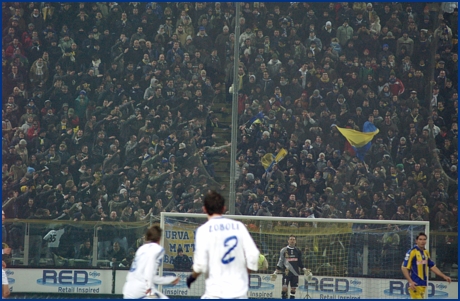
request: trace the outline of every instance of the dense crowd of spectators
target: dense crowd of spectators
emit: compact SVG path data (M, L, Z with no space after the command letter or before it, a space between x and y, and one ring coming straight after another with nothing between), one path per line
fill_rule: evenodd
M230 128L221 122L211 106L219 102L231 102L235 42L240 45L240 64L237 81L239 125L237 172L237 214L252 215L421 220L430 220L434 230L457 231L457 164L458 104L457 3L346 3L242 3L241 16L235 16L234 3L138 2L57 3L2 2L3 23L2 74L3 89L2 154L3 204L8 217L16 218L137 222L162 211L201 212L201 196L215 176L213 163L228 154L230 144L216 145L214 128ZM365 121L372 122L380 130L363 162L356 158L354 150L333 125L361 131ZM118 235L117 239L105 238L101 257L106 257L114 240L126 251L136 238ZM277 154L284 147L288 156L267 172L261 163L266 154ZM239 22L241 33L239 40L235 41L234 24Z

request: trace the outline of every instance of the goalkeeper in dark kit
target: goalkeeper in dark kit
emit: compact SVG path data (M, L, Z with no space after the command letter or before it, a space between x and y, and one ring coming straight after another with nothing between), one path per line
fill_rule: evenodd
M299 274L303 274L308 277L311 273L310 270L305 268L302 261L302 254L300 250L296 246L296 238L294 235L290 235L288 241L288 245L280 250L280 255L279 260L276 267L276 271L272 275L271 279L272 281L276 280L277 276L276 274L283 274L282 283L282 299L287 299L288 286L290 286L290 299L295 299L296 290L298 286L299 280Z

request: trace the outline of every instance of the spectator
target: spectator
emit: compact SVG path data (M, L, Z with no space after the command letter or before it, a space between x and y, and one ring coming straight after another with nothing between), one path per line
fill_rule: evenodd
M79 254L79 259L87 260L91 260L92 259L93 249L90 240L86 240L80 247L78 254Z
M108 258L110 258L110 266L112 267L113 265L118 266L126 256L126 252L121 248L119 243L118 242L114 242L111 250L109 250L108 254Z
M177 255L174 259L174 269L178 271L188 271L191 269L192 263L189 257L185 255L184 256L183 249L179 247L177 251Z
M346 46L347 41L351 39L353 34L353 28L349 26L349 22L348 18L347 18L343 20L343 24L337 28L337 37L339 41L339 43L342 47L342 48Z

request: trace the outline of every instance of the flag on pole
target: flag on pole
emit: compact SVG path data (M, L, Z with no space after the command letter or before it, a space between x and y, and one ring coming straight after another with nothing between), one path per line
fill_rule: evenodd
M274 160L276 164L277 163L280 162L288 153L284 148L281 148L277 155L276 155Z
M262 118L263 120L264 116L263 112L259 112L259 113L255 115L250 119L248 123L251 125L255 123L257 124L258 123L262 123Z
M288 153L283 147L276 155L271 154L273 153L268 153L264 155L261 159L261 162L266 171L266 172L270 172L272 170L273 166L282 160Z
M356 130L343 128L336 126L339 131L347 140L356 152L357 157L362 161L364 161L364 157L367 152L371 146L371 142L375 135L379 134L379 129L375 127L373 123L366 121L363 127L363 132L357 131Z

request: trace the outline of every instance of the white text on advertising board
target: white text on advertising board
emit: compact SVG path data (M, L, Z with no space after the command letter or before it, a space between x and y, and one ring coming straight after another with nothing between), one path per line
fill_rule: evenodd
M89 293L98 294L100 291L100 286L102 282L99 278L100 278L101 274L95 270L90 272L82 270L62 270L58 271L54 270L44 270L41 278L37 279L37 284L41 285L46 286L56 287L58 293Z

